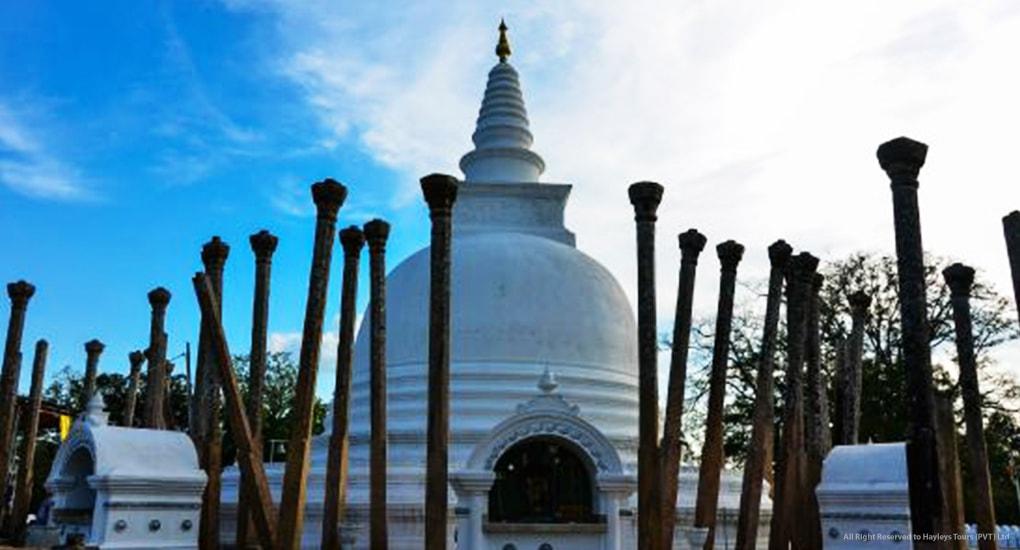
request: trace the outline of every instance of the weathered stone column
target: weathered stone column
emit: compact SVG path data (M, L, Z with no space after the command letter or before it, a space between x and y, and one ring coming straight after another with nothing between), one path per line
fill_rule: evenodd
M915 535L932 539L938 531L943 505L937 466L938 460L934 430L932 373L925 282L925 273L917 193L918 183L917 176L926 159L927 145L906 138L898 138L879 146L877 154L881 167L890 176L892 190L902 333L903 362L907 373L907 392L909 396L909 423L907 441L907 455L912 527ZM915 542L914 548L932 548L944 546L923 540Z
M197 444L204 449L199 454L200 464L207 476L200 521L199 546L204 549L218 548L220 537L220 506L222 482L222 442L220 389L214 352L208 342L209 335L200 333L199 358L196 375L196 391L199 408L196 412L197 434ZM230 247L217 235L202 246L201 256L206 275L215 293L218 316L222 316L222 298L224 265L229 255Z
M129 385L126 400L123 425L126 427L133 427L138 393L140 384L140 379L141 367L145 360L145 354L139 350L129 353L130 370L129 375Z
M748 457L744 469L737 530L736 550L754 550L757 539L763 481L767 471L771 468L769 450L772 446L774 417L773 382L776 343L784 279L793 248L782 239L769 246L770 271L759 368L756 377L756 390L751 441Z
M330 178L316 183L312 187L312 194L317 210L317 217L300 356L298 377L295 393L293 413L294 423L287 449L287 462L280 504L279 545L280 550L296 550L300 547L309 463L308 457L312 426L316 379L319 361L324 312L326 302L337 214L347 195L347 188Z
M41 340L36 343L36 355L32 363L32 387L29 391L29 416L24 419L24 439L21 455L21 460L17 468L17 484L14 491L14 504L10 522L13 532L15 542L21 542L24 538L25 519L29 518L29 506L32 501L33 474L35 469L36 457L36 440L39 430L39 410L43 402L43 386L46 375L46 358L51 346L45 340Z
M815 489L821 480L822 464L828 449L829 433L825 382L821 368L820 292L825 279L821 274L815 273L810 280L806 316L805 353L806 374L805 379L806 392L805 397L805 451L806 457L805 470L806 484L804 488L804 495L807 505L801 517L804 524L804 531L808 537L812 548L821 549L822 545L820 517Z
M5 343L3 365L0 374L0 474L0 495L6 494L8 478L6 474L16 427L15 423L17 386L19 382L22 356L20 351L28 302L34 294L36 287L22 280L7 285L7 290L11 303L11 308Z
M706 237L693 228L678 236L681 259L673 334L665 419L660 452L662 456L662 471L664 486L662 514L663 526L663 548L671 548L674 537L682 434L682 420L690 336L693 299L698 258L707 241Z
M374 549L386 550L388 544L386 514L387 497L386 486L387 439L386 382L386 291L385 247L390 229L389 223L379 219L375 219L365 224L364 231L370 254L370 309L369 313L370 333L370 420L371 430L370 453L370 546Z
M965 532L962 481L957 446L956 427L953 410L953 402L950 394L937 392L934 399L935 407L935 420L940 461L939 465L945 504L943 534L955 534L960 537L947 542L947 547L957 550L967 550L967 541L963 536Z
M805 251L792 258L787 275L787 355L788 359L781 427L782 437L776 468L776 481L774 493L769 545L770 550L787 549L791 544L796 548L808 548L803 525L803 519L807 502L805 493L806 483L806 460L804 438L803 366L805 355L808 297L811 282L819 260Z
M150 326L150 344L146 351L148 364L147 373L144 427L152 429L165 429L164 401L165 369L167 338L165 332L165 319L167 307L171 298L171 293L163 287L158 287L148 293L148 299L152 310Z
M1020 315L1020 211L1014 211L1003 218L1003 224L1008 256L1010 262L1015 301L1018 311L1018 315Z
M175 367L174 363L170 361L164 361L164 395L163 399L164 407L165 425L168 430L178 430L179 428L176 423L176 419L173 410L172 378Z
M81 410L84 410L84 404L88 403L96 388L96 379L97 375L99 358L106 346L96 338L83 344L87 355L84 382L84 396Z
M431 220L429 342L427 441L425 507L425 550L447 550L448 513L448 467L450 332L452 209L457 197L458 181L452 175L432 174L420 179L424 198L429 207Z
M842 323L837 323L839 329L834 331L832 344L833 352L833 385L834 401L832 405L834 412L832 419L832 432L834 445L843 445L843 440L845 429L843 422L843 411L846 400L846 382L848 374L847 355L847 338L842 329Z
M720 478L723 462L723 412L732 318L737 266L742 258L744 247L731 239L718 245L717 250L721 265L721 272L709 392L705 440L702 451L694 523L695 527L705 527L709 529L704 548L708 550L713 549Z
M812 486L820 480L822 462L829 449L827 442L832 442L829 432L827 409L827 384L822 370L821 343L821 327L820 322L821 308L820 293L825 277L817 272L812 279L809 297L808 308L805 361L806 365L806 374L805 381L808 391L805 398L806 414L806 450L809 461Z
M994 550L998 547L995 540L996 524L986 444L983 430L982 407L982 397L979 388L971 315L970 299L974 278L974 269L959 263L954 263L943 270L944 279L951 290L951 295L959 369L959 382L963 399L967 444L971 461L970 468L973 477L974 513L980 535L987 535L978 539L980 550Z
M831 383L828 375L824 371L820 373L821 379L821 390L819 397L821 415L819 420L822 427L820 444L823 458L826 457L833 447L833 431L830 426L831 422L830 410L831 410L827 389Z
M260 453L253 449L251 431L246 416L229 349L218 311L220 307L211 283L206 275L200 272L193 277L193 284L200 307L203 330L208 336L208 343L214 353L214 359L211 364L216 367L225 398L229 425L237 447L237 462L242 473L240 482L247 484L247 493L252 496L251 504L253 521L260 545L265 549L276 549L275 531L272 500Z
M842 432L839 438L840 444L847 445L857 445L859 438L860 411L862 384L862 371L864 330L872 297L862 291L858 291L848 297L852 318L852 325L850 337L847 344L845 367L841 384L843 388L840 412L840 424Z
M249 363L249 392L247 406L247 415L253 438L253 450L261 456L262 450L262 403L267 360L267 334L272 257L278 245L278 238L266 230L262 230L249 236L249 242L255 257L255 282ZM243 482L240 488L237 517L236 546L242 550L248 547L248 538L250 527L250 504L251 496L245 489Z
M26 524L32 495L34 459L36 448L40 411L48 350L48 344L46 340L41 339L36 342L29 399L29 407L28 416L24 421L25 428L23 448L19 465L13 510L10 524L13 529L14 541L19 542L23 541Z
M360 256L365 240L363 230L353 225L339 232L339 238L344 251L344 265L343 269L335 385L332 405L333 409L329 448L327 462L323 526L321 546L324 550L340 550L339 528L345 514L348 467L350 394L351 390L354 333Z
M637 244L639 397L638 498L638 547L644 549L659 550L662 543L662 480L659 467L658 434L658 407L657 356L658 357L655 279L655 232L656 212L662 198L663 187L655 182L642 181L631 185L628 191L635 213Z

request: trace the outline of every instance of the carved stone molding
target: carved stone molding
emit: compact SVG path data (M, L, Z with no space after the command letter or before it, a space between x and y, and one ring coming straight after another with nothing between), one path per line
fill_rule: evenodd
M594 474L623 474L622 462L612 443L595 427L581 417L579 407L568 401L556 391L558 385L552 375L546 370L539 382L540 394L517 407L516 413L500 423L476 446L467 462L467 470L491 471L504 452L518 442L534 437L548 437L564 441L581 451L581 455L592 467Z

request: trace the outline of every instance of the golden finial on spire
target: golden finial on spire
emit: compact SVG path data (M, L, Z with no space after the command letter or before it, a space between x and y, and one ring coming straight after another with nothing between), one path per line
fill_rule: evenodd
M499 40L495 51L501 62L506 62L506 60L511 54L510 46L506 35L507 27L504 20L501 17L501 22L498 28L500 32Z

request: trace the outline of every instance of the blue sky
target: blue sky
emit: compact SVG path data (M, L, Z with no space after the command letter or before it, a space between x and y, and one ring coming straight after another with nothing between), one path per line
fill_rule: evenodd
M926 249L976 265L1005 293L1009 284L999 218L1020 204L1012 166L1020 123L1020 74L1008 70L1020 48L1020 10L1014 2L869 1L839 5L806 1L636 2L479 3L475 2L356 3L231 0L223 2L7 2L0 4L0 239L0 281L28 279L39 288L29 310L24 352L41 336L51 340L51 371L65 364L83 368L83 343L95 336L108 344L101 368L124 371L128 352L147 344L149 289L162 284L173 292L168 319L172 351L197 338L197 310L190 284L202 243L218 234L233 247L226 271L225 324L235 353L247 350L253 266L247 235L266 227L281 239L274 265L270 327L274 349L295 349L303 312L314 217L307 185L329 175L347 184L351 194L340 215L343 226L381 216L392 222L390 266L427 242L427 221L417 187L417 177L434 170L459 175L456 162L467 149L501 15L506 17L539 152L549 166L544 181L575 183L566 218L582 249L606 264L633 296L633 231L625 187L638 179L658 179L668 188L660 214L660 319L670 320L675 296L676 232L697 226L713 244L733 237L748 247L740 277L754 280L766 275L765 245L781 237L824 258L859 250L893 250L889 187L873 156L878 143L904 133L932 145L920 188ZM320 392L331 387L338 279L333 278ZM699 279L697 311L708 316L715 302L715 259L711 257ZM1002 361L1012 369L1020 354L1015 348Z
M360 224L378 214L395 223L392 253L397 259L422 245L426 223L415 202L398 211L387 207L386 195L401 175L381 166L357 146L320 146L325 132L296 86L261 63L264 50L259 37L268 23L258 14L231 12L222 5L124 2L99 8L92 4L20 2L0 6L0 133L0 232L4 233L2 280L25 278L38 286L28 314L25 351L38 336L51 340L51 371L67 363L79 368L84 359L83 342L96 336L108 344L100 365L107 370L125 370L128 351L146 346L148 318L147 290L162 284L173 292L168 319L172 350L181 351L185 340L195 341L196 305L188 277L200 267L199 248L212 235L221 235L232 247L226 270L225 319L235 352L246 351L253 280L253 259L246 236L265 226L282 240L275 258L271 331L300 331L314 218L307 185L327 175L348 183L351 197L341 214L341 224Z

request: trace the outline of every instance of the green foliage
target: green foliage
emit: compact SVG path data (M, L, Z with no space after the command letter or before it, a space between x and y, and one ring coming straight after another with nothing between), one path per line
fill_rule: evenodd
M84 374L65 366L53 376L49 385L44 391L44 400L74 411L84 411L86 398L84 394ZM101 373L96 376L96 389L103 397L111 424L122 425L125 418L125 410L130 381L127 376L117 373ZM178 373L170 375L171 386L168 407L170 429L185 429L188 422L188 386L186 374ZM146 373L144 369L141 374L134 421L135 426L141 426L146 402Z
M821 266L825 281L820 294L821 312L822 369L828 383L830 419L836 421L834 389L836 350L850 335L850 314L847 296L861 289L872 297L870 316L865 326L862 376L860 441L903 441L908 427L906 373L902 363L896 258L861 253ZM1013 483L1005 472L1010 458L1020 453L1020 424L1016 416L1020 385L1011 377L993 373L992 348L1020 336L1012 314L1012 303L992 289L978 273L973 291L972 318L986 414L986 433L999 523L1020 523ZM754 297L735 308L727 383L727 399L724 412L724 446L727 458L738 465L747 457L755 392L754 378L760 362L760 343L766 291L762 281L744 287ZM949 358L955 357L954 332L949 294L940 272L950 261L931 257L926 259L929 323L936 389L959 396L954 374L950 372ZM684 426L700 426L698 420L704 416L702 399L707 393L707 367L711 359L713 319L698 320L692 335L692 363L706 366L691 370ZM775 421L779 422L784 385L786 336L785 325L781 320L775 360ZM969 472L964 468L964 487L970 489ZM961 463L966 464L965 445L960 445ZM962 426L962 412L956 415ZM968 521L973 521L968 508Z
M270 456L270 440L289 440L291 431L294 393L298 375L298 366L287 352L268 353L266 376L264 384L262 417L263 455L268 460ZM234 357L234 364L240 389L243 399L247 404L249 393L250 360L248 355L239 355ZM324 428L323 424L326 414L326 405L317 397L314 403L313 434L320 434ZM223 455L225 464L233 462L236 457L236 446L225 422Z
M282 352L269 354L263 400L263 434L266 445L263 453L268 453L268 440L287 440L290 436L293 394L297 379L298 367L289 354ZM85 402L83 374L66 365L55 374L44 392L44 400L74 411L83 411ZM129 380L125 375L114 373L98 374L96 381L97 390L103 395L111 425L123 425ZM59 435L54 429L40 434L36 453L33 504L33 510L45 496L44 484L59 445ZM185 374L177 373L171 376L169 411L172 415L170 423L171 429L186 431L188 424L188 382ZM234 357L234 364L243 399L248 402L248 355ZM224 466L231 464L236 457L236 447L230 434L225 411L220 421L224 434L223 446ZM145 407L145 370L143 369L137 398L135 425L140 427ZM315 399L313 433L321 433L327 405Z

